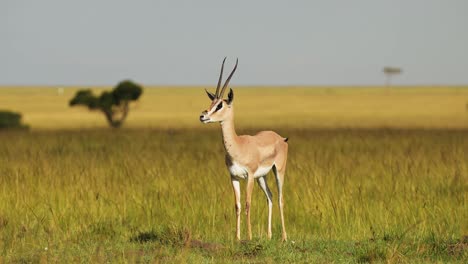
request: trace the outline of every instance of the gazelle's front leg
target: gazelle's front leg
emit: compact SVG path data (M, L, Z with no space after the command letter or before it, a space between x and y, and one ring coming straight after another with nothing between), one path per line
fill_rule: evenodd
M235 197L235 203L236 217L237 221L236 222L236 239L239 240L240 240L240 225L241 205L240 196L241 198L240 184L239 180L238 180L233 177L231 177L232 184Z
M248 239L251 240L252 238L251 224L250 217L251 202L253 189L254 185L254 178L252 173L249 173L248 175L247 182L246 201L246 207L247 223L248 235Z

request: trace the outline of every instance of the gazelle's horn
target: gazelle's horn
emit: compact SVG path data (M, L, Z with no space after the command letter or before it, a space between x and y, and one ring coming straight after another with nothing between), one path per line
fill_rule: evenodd
M218 97L218 98L222 98L225 91L229 83L229 82L237 68L238 63L238 59L236 59L236 63L234 68L224 84L224 85L221 91L219 96Z
M226 56L223 61L220 74L216 90L215 95L216 98L219 98L218 94L220 86L221 86L221 84L223 73L224 64L226 59Z

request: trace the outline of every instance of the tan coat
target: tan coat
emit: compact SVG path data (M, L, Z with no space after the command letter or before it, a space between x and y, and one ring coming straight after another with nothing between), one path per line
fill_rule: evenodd
M266 195L268 203L268 238L271 238L272 195L266 180L266 176L269 171L273 170L276 179L279 195L278 199L282 226L282 238L284 242L287 238L284 224L282 188L284 181L284 175L286 167L288 149L287 138L282 137L273 131L262 131L253 136L247 135L238 136L234 127L234 109L233 104L234 94L231 88L226 101L222 99L225 90L231 78L237 67L237 63L223 87L220 93L218 93L222 77L224 62L223 63L217 89L215 94L206 91L209 97L212 101L208 109L202 112L200 116L200 122L205 123L220 122L222 129L224 146L226 151L226 164L231 176L232 183L235 196L237 221L236 230L236 236L240 241L240 214L241 210L240 195L240 186L239 179L247 179L246 203L246 207L248 234L249 239L252 239L250 219L250 206L254 180L255 178Z

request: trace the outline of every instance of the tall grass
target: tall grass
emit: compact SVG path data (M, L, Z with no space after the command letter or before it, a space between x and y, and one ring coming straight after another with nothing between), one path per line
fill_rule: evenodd
M105 130L11 132L0 133L0 237L1 261L60 261L120 262L147 261L175 262L222 261L312 261L316 262L345 261L369 262L376 261L467 261L468 207L468 132L461 130L305 130L279 129L279 133L290 138L290 152L285 184L285 217L290 243L280 244L279 214L276 206L273 213L273 242L266 241L267 205L262 192L255 186L252 211L254 243L235 243L235 220L233 195L228 173L225 167L220 131L216 126L208 129L136 130L109 131ZM187 247L187 241L202 241L199 247ZM269 184L276 198L275 183L269 175ZM213 250L205 243L214 243ZM243 227L242 236L247 237Z

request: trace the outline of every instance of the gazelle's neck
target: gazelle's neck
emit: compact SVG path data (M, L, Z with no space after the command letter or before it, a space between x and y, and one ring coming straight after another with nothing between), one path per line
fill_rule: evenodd
M232 115L231 117L226 120L222 121L221 124L223 137L223 141L225 149L232 158L235 152L238 148L238 137L235 131L234 123L234 119Z

